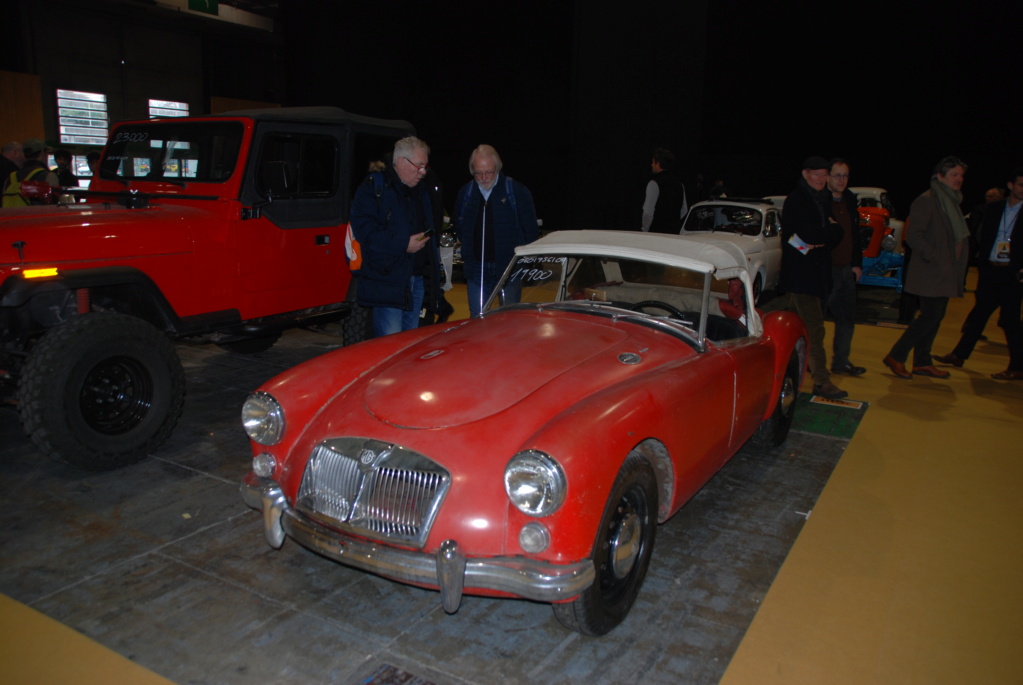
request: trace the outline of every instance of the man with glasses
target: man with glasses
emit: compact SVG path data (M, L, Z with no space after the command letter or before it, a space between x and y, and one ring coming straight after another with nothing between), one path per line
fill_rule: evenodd
M396 141L391 165L383 170L371 173L355 192L350 219L353 232L361 247L362 261L358 275L357 304L372 308L373 334L377 337L418 327L425 294L424 279L439 284L439 257L436 240L430 238L435 228L429 192L420 183L428 170L429 148L423 140L410 136Z
M813 378L813 394L833 400L845 398L849 394L832 383L826 361L824 342L825 334L823 312L831 281L831 253L842 237L842 227L831 219L831 194L826 188L831 166L823 157L813 156L804 161L802 173L797 185L784 202L782 216L782 256L779 289L784 294L777 306L785 307L797 313L803 319L809 334L810 371Z
M453 222L459 239L467 284L469 309L472 317L479 316L483 307L513 255L515 247L532 242L539 237L539 229L532 195L524 185L502 174L502 161L495 148L489 145L481 145L472 151L469 161L469 170L473 179L459 190L456 200L456 213ZM516 301L516 293L505 293L505 302Z
M831 196L829 220L838 224L842 230L841 239L831 252L832 280L828 305L835 323L831 372L858 377L867 371L864 367L854 365L849 359L855 324L856 286L862 274L862 243L859 230L858 205L856 196L848 189L849 167L847 160L836 158L831 161L827 187Z

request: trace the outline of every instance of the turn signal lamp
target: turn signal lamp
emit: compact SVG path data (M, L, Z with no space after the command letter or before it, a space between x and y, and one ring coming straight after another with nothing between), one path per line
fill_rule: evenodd
M25 269L23 272L24 277L28 279L58 276L58 269L54 266L49 268Z

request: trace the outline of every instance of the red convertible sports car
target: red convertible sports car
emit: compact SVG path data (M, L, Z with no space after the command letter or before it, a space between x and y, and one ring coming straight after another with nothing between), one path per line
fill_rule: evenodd
M627 616L645 576L654 546L656 525L672 516L750 439L778 446L787 436L806 363L806 329L796 315L779 311L761 317L754 307L745 256L734 244L689 241L670 235L586 230L554 233L519 249L480 318L421 328L337 350L293 368L260 387L243 405L243 422L253 445L253 467L240 488L247 504L262 511L267 541L277 549L288 538L343 564L405 583L439 590L445 611L456 611L464 594L523 598L551 603L564 626L593 636L607 633Z

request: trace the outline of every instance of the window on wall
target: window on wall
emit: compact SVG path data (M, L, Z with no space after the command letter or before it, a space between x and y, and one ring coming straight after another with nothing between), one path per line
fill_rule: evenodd
M71 145L104 145L108 136L109 122L106 95L95 93L58 89L57 96L60 143Z
M151 118L164 117L184 117L189 115L189 107L188 103L171 101L149 99L149 114Z

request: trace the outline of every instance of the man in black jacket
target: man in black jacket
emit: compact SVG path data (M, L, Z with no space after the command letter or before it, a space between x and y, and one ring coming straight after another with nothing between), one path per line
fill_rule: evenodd
M685 189L680 179L673 172L675 158L672 152L663 148L656 148L651 161L651 171L653 175L647 185L642 212L641 230L655 233L680 234L682 219L688 211Z
M1008 182L1009 198L990 203L985 209L979 235L978 274L975 305L966 318L961 339L950 354L932 357L940 363L961 367L971 354L991 315L996 309L1000 309L998 324L1004 330L1009 353L1009 365L1006 370L992 375L996 380L1023 380L1023 324L1021 320L1021 307L1023 303L1023 221L1020 217L1023 200L1023 167L1018 167Z
M784 202L782 216L782 255L779 287L787 301L783 305L800 315L807 327L809 335L810 370L813 378L813 393L827 399L842 399L849 394L831 383L824 345L825 332L823 312L831 281L831 252L841 239L841 226L830 219L831 195L826 189L830 166L824 158L815 156L807 159L803 164L802 177Z
M830 219L842 227L842 237L831 252L832 280L828 306L835 322L832 352L831 372L853 376L861 376L867 370L863 367L854 365L850 360L851 344L855 326L856 286L862 275L862 256L863 250L859 227L857 197L848 189L849 175L849 164L845 159L836 158L831 161L827 188L831 195Z

